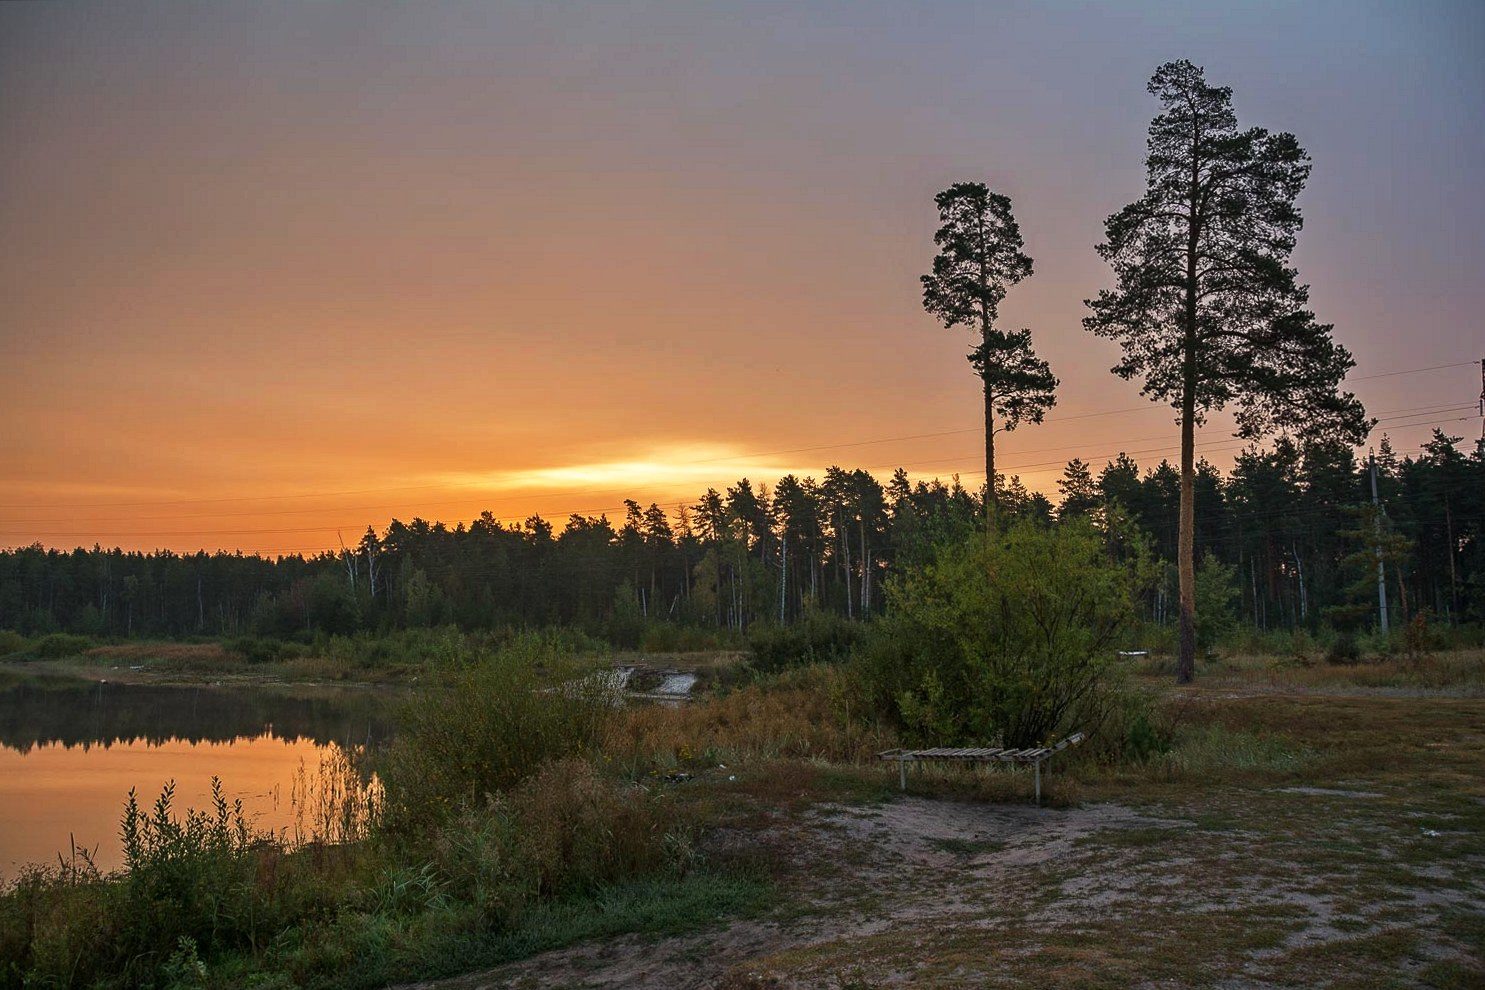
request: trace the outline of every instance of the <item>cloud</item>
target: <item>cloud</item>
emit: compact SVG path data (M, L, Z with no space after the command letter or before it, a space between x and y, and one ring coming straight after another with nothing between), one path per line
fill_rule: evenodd
M786 473L802 473L808 470L744 452L735 445L712 443L675 443L654 446L628 457L545 466L440 474L433 479L452 488L480 489L501 492L541 493L567 489L574 495L590 486L631 491L684 490L689 496L708 486L730 483L744 477L771 483Z

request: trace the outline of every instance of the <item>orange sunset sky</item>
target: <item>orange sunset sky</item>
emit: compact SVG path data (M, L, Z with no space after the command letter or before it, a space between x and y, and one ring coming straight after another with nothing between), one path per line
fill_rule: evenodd
M625 497L672 504L712 486L844 466L982 481L978 384L964 358L970 342L922 313L918 280L932 258L933 194L957 179L982 179L1012 197L1037 274L1008 295L1003 321L1030 328L1063 384L1050 420L1001 440L1004 468L1049 493L1069 456L1102 461L1124 449L1148 466L1174 451L1172 416L1109 373L1118 348L1081 330L1082 301L1109 282L1095 250L1105 216L1140 194L1149 73L1163 60L1187 56L1232 88L1242 121L1295 132L1315 159L1297 261L1317 313L1358 357L1353 386L1400 451L1413 450L1435 424L1473 439L1484 332L1485 7L1473 3L1155 4L278 4L0 4L0 543L287 552L326 549L394 516L466 521L487 508L503 519L615 511ZM1198 437L1207 458L1225 468L1237 447L1219 416Z

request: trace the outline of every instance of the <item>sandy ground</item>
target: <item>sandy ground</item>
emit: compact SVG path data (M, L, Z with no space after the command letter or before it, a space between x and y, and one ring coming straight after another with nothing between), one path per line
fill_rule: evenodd
M1344 863L1306 863L1303 842L1225 826L1208 830L1186 814L1102 804L1066 810L907 798L877 806L819 808L802 823L772 834L722 837L722 841L774 843L793 865L784 881L791 909L766 919L735 922L709 931L661 940L627 937L547 953L514 965L419 987L425 990L475 990L479 988L840 988L844 990L904 986L1306 986L1309 975L1294 983L1295 963L1323 950L1311 977L1352 968L1365 975L1366 959L1347 949L1356 939L1387 937L1400 913L1414 930L1428 932L1446 913L1485 902L1481 863L1432 864L1366 881ZM1258 802L1325 804L1339 814L1376 796L1372 791L1310 793L1301 789L1263 792ZM1468 956L1471 950L1436 929L1408 957L1419 972L1428 961ZM1360 835L1376 825L1364 813L1353 825ZM1398 969L1394 985L1412 985L1408 972ZM1340 964L1323 952L1335 945Z

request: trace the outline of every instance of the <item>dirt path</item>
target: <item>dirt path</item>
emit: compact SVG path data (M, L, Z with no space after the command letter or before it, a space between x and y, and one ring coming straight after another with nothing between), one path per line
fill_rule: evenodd
M1267 792L1245 793L1241 810L1140 809L1104 804L1068 810L906 798L877 806L819 808L801 826L766 837L788 851L787 911L693 935L658 940L629 937L552 952L501 969L422 986L426 990L493 988L746 988L943 986L1303 986L1323 984L1325 974L1364 976L1378 950L1393 952L1403 986L1434 968L1472 964L1471 928L1455 932L1451 919L1485 900L1485 864L1477 854L1410 865L1411 821L1394 832L1365 807L1382 794ZM1319 845L1306 831L1316 815L1335 824ZM1296 829L1283 826L1285 808L1300 813ZM1346 844L1363 844L1359 858Z

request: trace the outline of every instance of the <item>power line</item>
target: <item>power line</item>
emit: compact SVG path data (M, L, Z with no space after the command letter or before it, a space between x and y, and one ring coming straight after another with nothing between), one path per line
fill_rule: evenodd
M488 507L501 502L518 501L528 502L532 500L577 495L601 495L620 494L634 490L632 487L600 490L580 489L545 491L528 496L504 496L489 500L477 493L459 498L417 503L422 507L465 504L477 502ZM152 519L163 520L198 518L220 518L232 516L257 516L294 514L327 511L319 506L308 508L252 510L223 513L205 513L193 516L176 515L136 516L113 519L91 520L89 522L127 522ZM407 503L334 507L331 511L383 511L399 508ZM1023 454L1082 449L1087 444L1072 444L1061 446L1018 451ZM41 523L69 521L62 519L7 519L0 524ZM1132 443L1163 439L1165 435L1129 439L1122 442ZM974 454L953 455L949 460L957 460ZM879 468L883 465L867 465L866 469ZM951 435L944 433L927 436ZM951 431L955 433L978 431ZM893 462L891 466L898 466L898 462Z
M242 535L286 533L328 532L337 529L359 528L359 523L346 522L333 525L290 528L211 529L172 531L131 531L130 535L144 536L219 535ZM964 454L924 461L910 462L896 461L863 466L863 470L879 470L885 468L916 468L953 463L972 454ZM1094 462L1126 454L1130 456L1150 454L1169 453L1179 449L1177 445L1166 444L1158 447L1089 454L1079 458ZM1195 447L1210 451L1244 448L1250 441L1236 441L1224 437L1196 443ZM1007 464L1001 469L1009 471L1062 465L1066 459ZM1439 425L1466 420L1471 416L1437 421L1395 424L1400 428ZM547 493L534 497L539 498L567 494L609 494L620 489L604 491L578 490L562 493ZM1079 449L1082 445L1034 449L1023 453L1034 453L1062 450ZM84 532L88 530L72 529L28 532L51 535ZM614 511L625 508L621 505L583 511L577 514ZM984 470L962 470L955 473L971 476L983 476ZM34 520L42 524L71 521L59 519ZM459 505L479 499L477 495L458 500ZM28 520L5 520L10 526L34 521ZM574 514L563 511L546 510L553 516ZM1163 437L1134 438L1125 442L1136 442ZM1410 418L1418 413L1400 413L1401 418ZM1456 406L1441 412L1472 407ZM337 509L332 511L363 511L359 509ZM365 507L366 512L382 507ZM130 520L107 520L107 522L126 522ZM8 536L16 533L0 530Z
M1438 365L1363 376L1349 379L1351 381L1362 381L1395 376L1408 375L1432 371L1467 366L1476 366L1479 361L1464 361Z
M216 497L169 500L152 500L125 502L69 503L68 508L115 507L225 503L232 502L310 498L340 497L348 495L367 494L395 491L410 491L444 489L447 485L432 485L402 486L384 488L352 490L334 492L316 492L276 495ZM0 504L0 509L27 508L55 508L54 503Z

